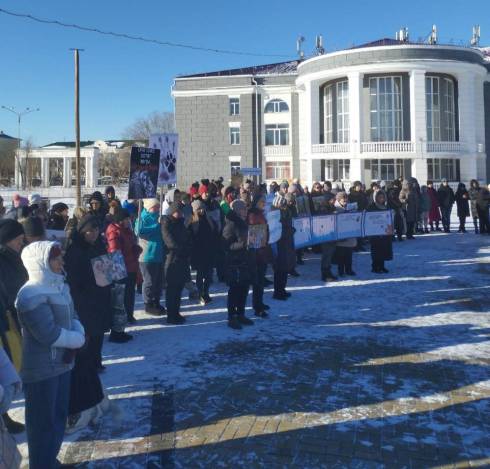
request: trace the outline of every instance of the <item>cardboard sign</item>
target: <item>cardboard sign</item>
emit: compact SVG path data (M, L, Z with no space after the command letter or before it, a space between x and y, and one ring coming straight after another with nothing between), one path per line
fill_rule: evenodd
M311 245L311 217L306 217L304 218L297 218L293 219L293 225L296 230L294 234L294 240L295 248L299 248Z
M248 228L248 240L247 245L249 249L259 249L265 247L267 244L267 224L259 224L257 225L250 225Z
M281 238L282 232L282 225L280 221L280 217L281 215L280 210L271 210L266 213L267 222L269 227L269 244L276 243Z
M153 149L158 149L160 152L160 156L158 178L158 185L160 186L164 184L176 184L177 180L176 169L177 171L178 147L178 134L174 133L163 133L161 134L151 134L149 141L149 146Z
M330 241L334 241L337 239L336 226L336 216L332 214L333 215L324 215L312 217L312 243L317 244Z
M393 215L391 210L384 210L380 211L365 212L364 217L364 236L368 237L371 236L393 235Z
M363 236L362 231L362 218L363 220L362 212L347 212L345 213L339 213L336 215L337 219L337 239L357 238Z
M91 259L92 268L97 286L103 287L107 286L119 280L121 280L127 277L127 272L123 256L120 251L115 251L115 252L99 256Z
M139 147L132 147L131 153L130 174L128 193L128 199L156 198L160 155L160 150L156 149Z
M310 216L311 214L309 199L307 196L300 196L296 197L296 207L297 213L299 217L306 216Z

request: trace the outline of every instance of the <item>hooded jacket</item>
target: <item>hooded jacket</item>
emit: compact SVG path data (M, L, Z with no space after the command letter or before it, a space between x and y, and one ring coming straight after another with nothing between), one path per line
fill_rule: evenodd
M158 213L150 212L143 208L140 219L136 221L135 230L139 237L139 245L143 249L138 261L146 263L159 263L163 261L164 254L162 236Z
M16 302L16 306L23 333L23 360L21 374L24 383L28 383L42 381L69 371L73 365L64 362L63 357L65 349L76 349L82 347L85 341L84 334L84 329L78 320L68 286L65 282L63 275L54 273L49 266L49 254L51 249L56 243L48 241L39 241L29 245L22 251L22 260L29 274L29 281L20 289Z

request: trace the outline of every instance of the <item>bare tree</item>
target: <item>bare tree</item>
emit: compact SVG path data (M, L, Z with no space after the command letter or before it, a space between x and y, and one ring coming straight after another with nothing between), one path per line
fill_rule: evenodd
M139 118L123 132L123 137L128 139L148 141L151 134L156 133L170 133L175 132L174 115L172 112L158 112L156 111L143 118Z
M16 147L2 147L0 150L0 185L9 186L12 179L13 179L15 171L15 159Z
M18 158L18 166L21 178L21 183L23 191L27 188L28 180L28 176L29 158L33 148L34 148L34 145L32 137L28 137L30 138L25 139L23 144L21 148L23 150L23 154L24 158Z
M131 147L125 147L115 152L105 152L100 154L99 161L99 169L101 176L111 176L114 183L119 184L122 179L127 179L129 176L130 159Z

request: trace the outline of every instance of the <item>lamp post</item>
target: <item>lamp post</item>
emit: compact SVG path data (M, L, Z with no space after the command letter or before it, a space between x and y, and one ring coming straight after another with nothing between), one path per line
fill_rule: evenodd
M35 108L35 109L27 107L22 111L17 111L14 107L10 106L6 106L2 105L1 108L11 112L17 116L18 130L18 141L17 156L16 156L18 171L22 180L23 185L27 182L25 181L27 174L23 177L22 170L20 161L21 129L21 121L22 117L30 113L40 111L40 108ZM27 173L27 166L25 169ZM17 188L19 188L17 182Z

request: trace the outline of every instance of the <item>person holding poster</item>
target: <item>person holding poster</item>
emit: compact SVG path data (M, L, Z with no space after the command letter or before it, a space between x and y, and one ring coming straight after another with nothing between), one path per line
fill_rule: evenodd
M336 241L329 241L321 244L321 280L327 282L331 282L339 279L331 271L332 260L336 249ZM321 211L314 214L333 214L335 211L335 196L331 193L324 193L324 197L327 203L324 207L322 205Z
M369 237L371 247L372 269L372 273L388 273L388 270L384 267L384 262L393 259L392 238L392 232L385 235L375 236ZM385 192L381 190L373 193L373 203L368 207L368 211L383 211L388 210L387 204L387 198Z
M353 249L357 246L357 238L346 238L336 242L335 262L338 266L338 275L341 276L347 275L352 276L356 275L352 268ZM348 197L346 192L340 192L336 194L336 201L335 206L338 213L347 212Z
M267 310L270 308L263 301L265 275L268 263L271 261L271 253L268 241L269 236L267 220L264 211L266 203L265 196L258 191L252 198L251 208L248 213L249 232L252 227L257 226L264 227L266 233L263 246L254 249L250 249L251 255L255 257L256 272L252 286L253 288L252 304L256 316L263 318L267 317Z

